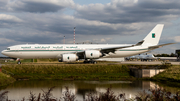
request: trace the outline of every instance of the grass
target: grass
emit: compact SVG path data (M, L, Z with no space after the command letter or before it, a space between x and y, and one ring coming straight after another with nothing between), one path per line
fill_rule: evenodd
M168 80L171 81L175 81L179 82L180 80L180 66L172 66L168 68L167 67L166 71L163 72L155 76L154 79L158 79L164 81Z
M161 82L165 82L170 86L180 86L180 83L177 82L180 82L180 66L176 65L172 65L174 66L171 66L168 68L163 72L153 77L152 80L158 81Z
M3 65L2 68L14 74L14 76L13 77L17 79L51 79L70 80L129 80L134 78L131 76L130 76L128 67L125 65L115 64L111 65L107 64L99 64L95 65L91 64L22 64L20 65L13 64L9 65Z
M10 76L5 74L1 72L0 73L0 87L7 85L14 82L16 80L14 78L10 77Z
M21 63L42 63L40 62L44 63L57 62L58 62L58 59L21 59ZM13 61L8 60L8 62L5 62L5 60L0 60L0 63L3 64L17 64L17 61L15 60L11 60Z

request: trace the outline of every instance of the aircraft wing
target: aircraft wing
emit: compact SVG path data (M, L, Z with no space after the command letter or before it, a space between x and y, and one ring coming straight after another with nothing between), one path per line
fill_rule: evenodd
M177 43L166 43L168 44L164 44L153 46L151 46L147 49L151 50L159 48L167 45L175 44Z
M110 52L114 53L117 49L120 49L132 47L137 46L135 45L131 45L127 46L114 47L103 48L99 49L102 53L104 53L108 54Z
M106 54L110 53L110 52L114 53L117 49L130 48L128 47L140 46L144 41L145 40L141 41L136 44L124 46L114 47L101 48L93 49L87 49L90 50L99 50L101 53L105 55ZM73 54L78 54L76 55L80 57L78 58L84 58L84 55L86 50L81 50L83 51L71 52Z
M102 48L99 50L103 53L109 54L107 53L111 52L113 53L118 49L128 48L131 47L138 46L143 45L141 44L145 41L143 40L134 45L123 46L119 47L114 47Z
M91 49L88 50L98 50L104 54L108 54L110 52L114 53L117 49L119 49L131 47L138 46L136 45L127 45L129 46L125 46L113 47L103 48ZM83 58L84 56L84 54L86 50L84 50L82 51L74 52L74 53Z

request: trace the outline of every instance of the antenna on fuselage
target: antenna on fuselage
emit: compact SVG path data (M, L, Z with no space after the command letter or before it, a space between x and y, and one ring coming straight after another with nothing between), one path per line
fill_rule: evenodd
M75 43L75 28L77 27L74 27L74 45Z

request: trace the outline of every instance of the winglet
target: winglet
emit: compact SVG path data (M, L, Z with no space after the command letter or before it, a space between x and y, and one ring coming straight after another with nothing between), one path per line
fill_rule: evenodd
M153 46L158 45L161 35L164 25L165 24L158 24L152 29L154 30L150 30L152 31L143 39L144 41L142 45L151 46Z

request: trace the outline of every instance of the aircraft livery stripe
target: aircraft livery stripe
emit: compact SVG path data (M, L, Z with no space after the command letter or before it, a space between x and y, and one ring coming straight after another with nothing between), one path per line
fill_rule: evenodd
M11 50L6 52L17 52L30 51L83 51L81 50Z
M83 50L10 50L6 52L20 52L33 51L33 52L36 51L85 51ZM149 50L147 49L128 49L130 50L126 49L126 50L121 49L121 50L118 51L136 51Z

